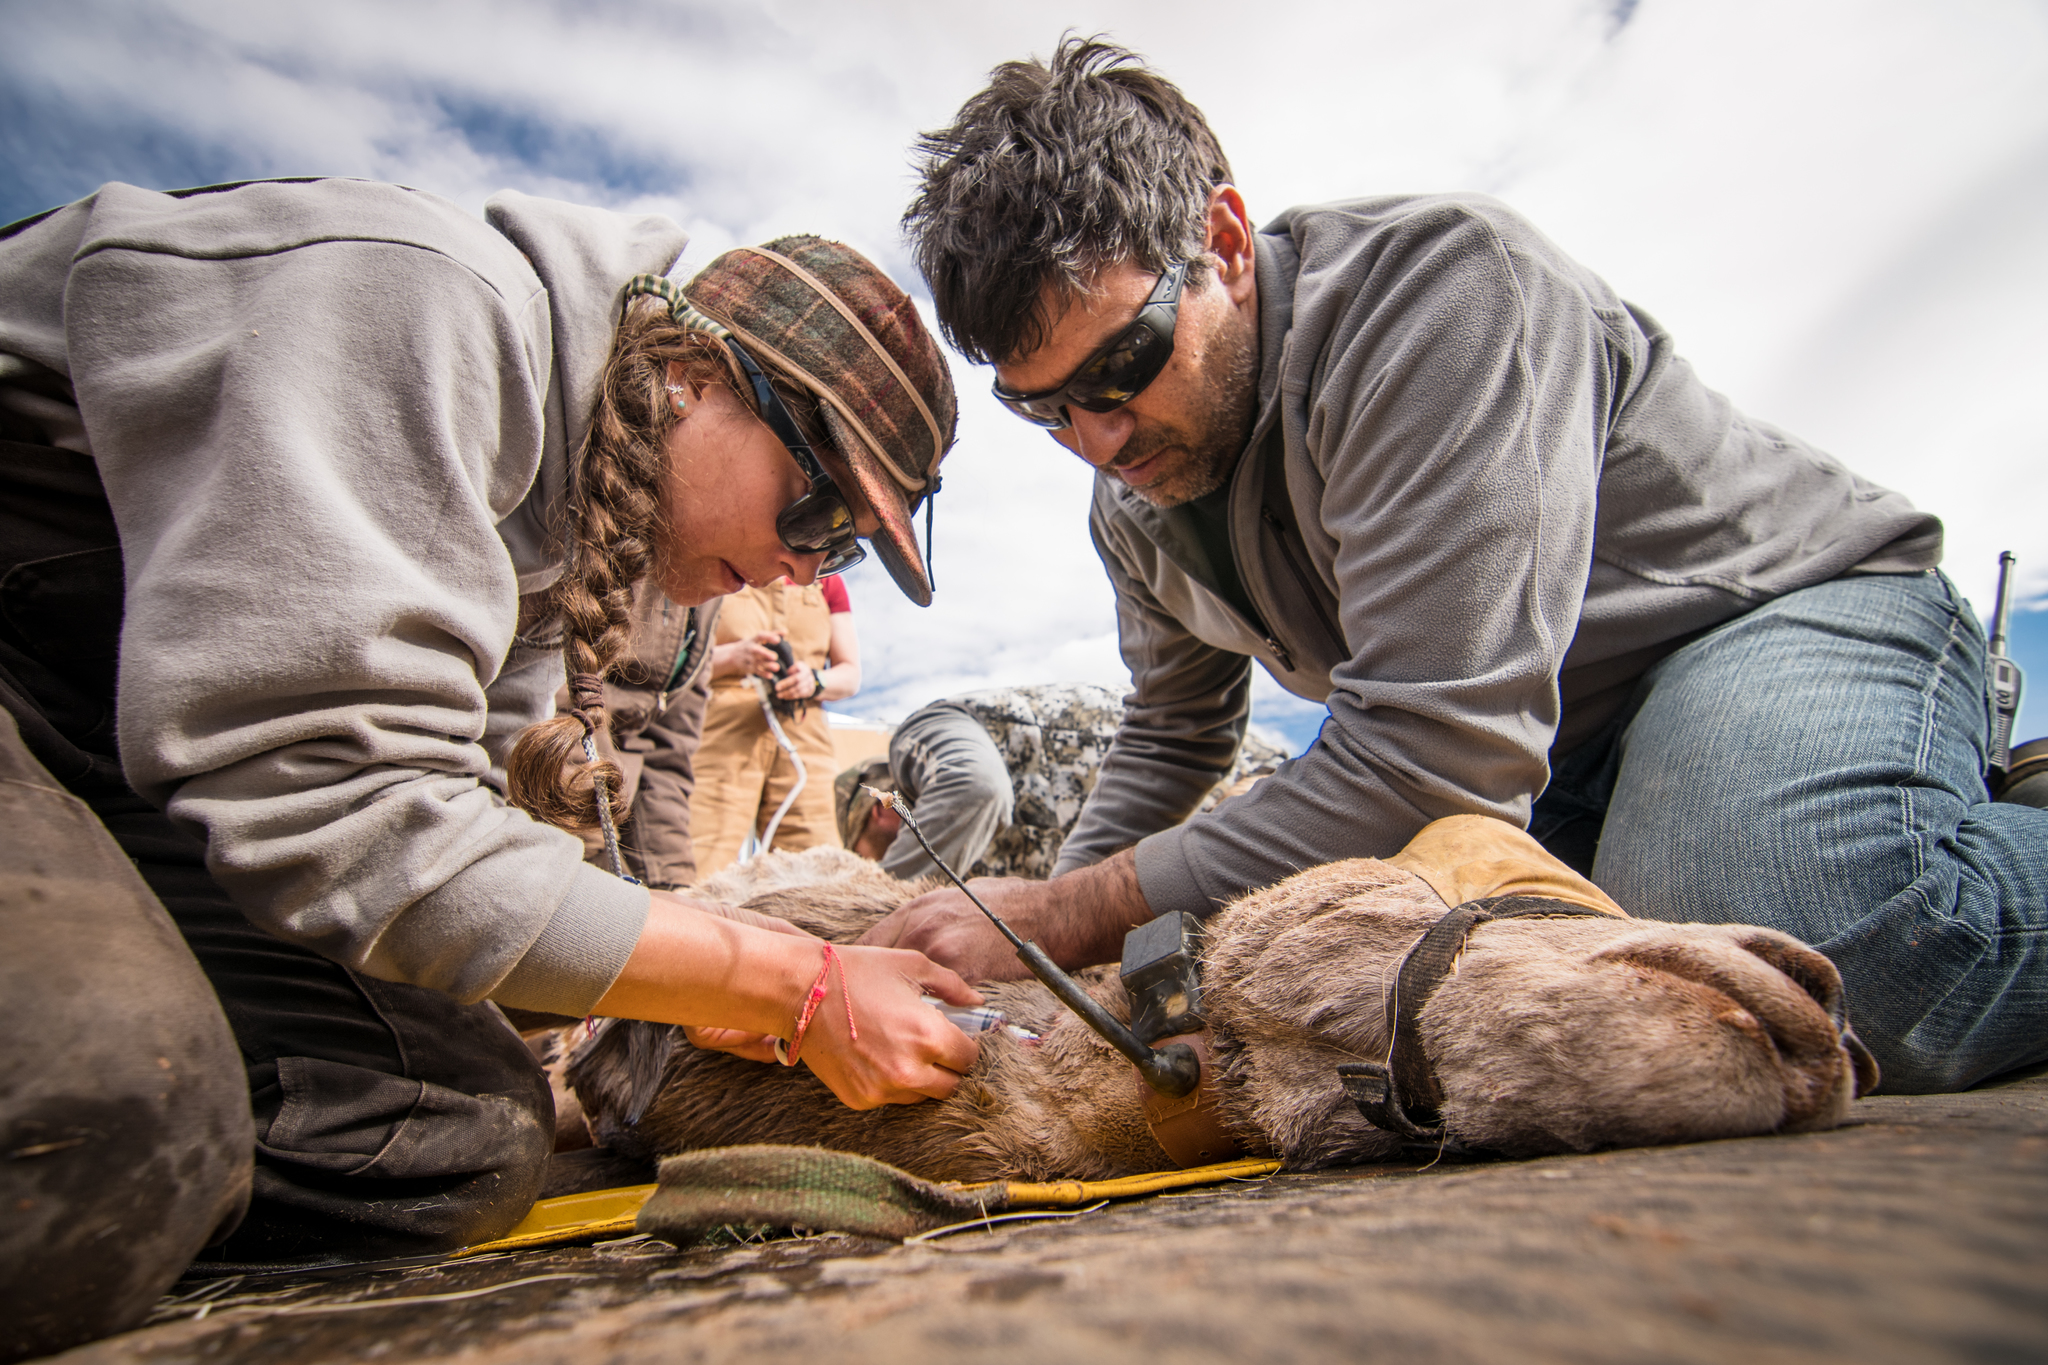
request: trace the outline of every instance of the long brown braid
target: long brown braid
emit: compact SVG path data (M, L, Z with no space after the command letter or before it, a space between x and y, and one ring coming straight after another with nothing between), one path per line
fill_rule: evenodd
M565 521L566 568L550 597L551 614L562 626L571 710L523 730L506 762L508 800L540 820L575 833L597 829L600 823L596 783L603 781L615 823L627 818L620 769L609 759L587 762L583 741L607 723L601 682L631 649L634 589L655 570L667 530L661 496L670 466L665 443L678 418L668 388L668 364L680 362L688 390L722 383L753 411L754 397L731 353L714 334L678 323L663 300L645 296L630 300L612 340L585 444L580 451ZM774 383L807 436L816 436L815 403L792 384Z

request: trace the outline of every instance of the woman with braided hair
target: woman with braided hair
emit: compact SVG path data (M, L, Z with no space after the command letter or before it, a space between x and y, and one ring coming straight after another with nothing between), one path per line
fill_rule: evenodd
M975 1003L967 984L915 952L826 947L782 924L710 909L584 862L581 832L621 821L601 680L629 655L635 593L647 581L682 606L783 577L804 585L858 561L864 537L914 601L931 597L912 522L954 433L948 366L901 292L852 249L805 236L726 253L684 286L666 278L685 241L675 224L503 193L479 221L428 194L360 181L258 182L168 195L120 185L0 231L0 766L11 879L0 885L0 994L12 1025L0 1055L0 1197L0 1360L44 1353L132 1323L196 1254L212 1269L430 1254L494 1236L520 1219L538 1192L554 1128L546 1083L495 1005L562 1015L605 1014L692 1026L694 1041L770 1062L781 1047L857 1108L948 1095L977 1050L919 994ZM548 720L566 669L574 711Z

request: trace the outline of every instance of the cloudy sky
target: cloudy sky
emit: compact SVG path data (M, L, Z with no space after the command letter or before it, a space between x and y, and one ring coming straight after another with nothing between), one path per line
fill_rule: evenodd
M692 232L695 263L734 243L811 230L856 244L918 292L896 224L911 185L905 148L918 131L943 124L997 61L1049 52L1065 29L1104 33L1144 53L1206 109L1258 218L1295 203L1372 193L1473 188L1505 198L1668 326L1708 382L1947 519L1949 570L1987 613L1997 550L2020 554L2025 598L2048 603L2048 435L2048 4L2035 0L1297 0L1284 10L1206 0L984 4L947 0L334 0L319 6L236 0L0 0L0 222L122 180L162 188L274 175L339 174L398 180L476 208L499 187L673 215ZM985 398L988 373L961 364L962 434L937 508L937 605L918 612L867 565L852 576L869 684L848 710L891 719L931 697L985 683L1080 678L1121 683L1110 600L1085 533L1085 467ZM2048 733L2048 614L2026 612L2017 632L2037 683L2024 734ZM1304 742L1319 715L1263 685L1259 717Z

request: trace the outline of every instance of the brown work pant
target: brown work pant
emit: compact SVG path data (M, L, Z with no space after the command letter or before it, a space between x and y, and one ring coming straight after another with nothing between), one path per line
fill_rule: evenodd
M763 718L757 691L750 685L713 688L695 761L696 784L691 801L691 825L699 878L709 876L736 860L749 834L760 836L795 781L795 769ZM828 717L821 707L811 706L802 717L780 716L783 729L803 760L807 777L802 790L779 824L772 848L787 850L839 845L833 805L833 781L839 772Z
M215 1272L243 1263L358 1261L439 1252L502 1233L532 1206L552 1147L553 1104L538 1066L495 1006L462 1004L429 989L372 980L253 926L206 870L204 845L127 786L115 741L115 672L125 582L118 536L90 458L50 447L0 440L0 835L0 1216L0 1361L53 1351L134 1324L204 1246Z
M213 991L167 914L97 818L28 754L7 711L0 713L0 1080L0 1361L46 1354L136 1324L203 1246L239 1221L250 1194L253 1134L241 1057Z

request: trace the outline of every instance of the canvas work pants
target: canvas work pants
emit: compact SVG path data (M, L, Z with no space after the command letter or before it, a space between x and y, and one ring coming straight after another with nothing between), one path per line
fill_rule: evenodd
M0 441L0 737L7 745L0 779L23 812L7 823L8 869L37 868L0 886L10 1028L0 1038L0 1124L15 1160L0 1163L8 1199L32 1201L42 1233L11 1217L0 1239L0 1285L61 1318L70 1270L49 1250L72 1228L124 1269L139 1308L78 1304L73 1341L129 1323L199 1252L226 1262L363 1260L446 1250L504 1232L532 1206L552 1143L553 1103L540 1069L497 1009L366 977L254 927L207 872L203 844L127 787L114 741L114 684L124 583L118 538L89 457L47 447ZM168 1213L149 1192L167 1181L183 1200ZM136 1098L137 1078L164 1081L154 1098Z
M1990 801L1984 777L1988 727L1985 639L1973 613L1943 574L1850 576L1785 595L1717 628L1661 661L1642 679L1630 704L1594 739L1554 761L1552 783L1535 805L1529 832L1637 915L1664 920L1757 923L1796 935L1829 956L1841 971L1852 1021L1881 1064L1888 1092L1948 1091L2048 1058L2048 810Z
M771 733L752 684L713 686L695 762L696 784L691 800L691 828L699 878L709 876L736 861L748 837L763 835L781 802L796 784L796 769ZM785 734L797 750L805 767L804 785L779 824L771 847L791 851L839 844L833 801L833 781L839 770L827 713L814 704L801 716L779 716Z

